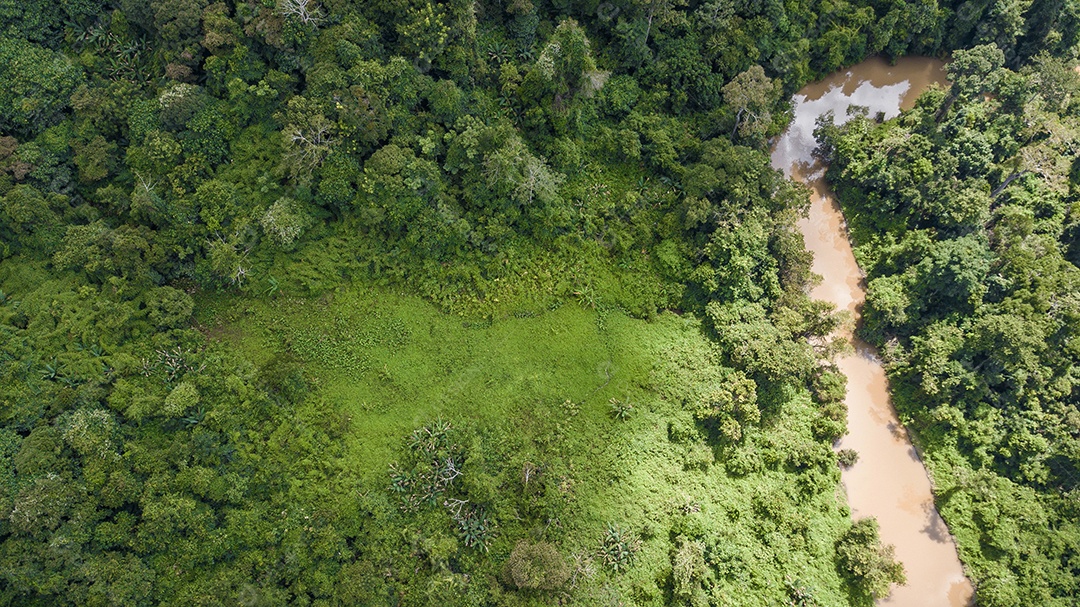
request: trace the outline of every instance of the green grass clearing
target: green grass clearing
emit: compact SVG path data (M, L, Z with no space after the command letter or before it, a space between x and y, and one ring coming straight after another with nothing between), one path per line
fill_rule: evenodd
M405 439L414 429L440 418L453 424L467 445L465 468L473 501L484 501L499 527L486 555L459 543L454 552L497 578L514 545L522 538L552 542L582 573L568 596L574 604L595 604L614 596L634 604L668 604L705 599L719 605L773 605L790 600L792 583L809 585L822 606L847 602L834 565L834 540L849 523L829 449L811 437L810 424L817 412L805 393L792 396L781 414L766 419L737 446L714 447L683 405L716 374L715 352L696 319L665 312L650 322L569 304L538 314L525 314L478 322L444 314L422 299L356 285L320 299L219 299L204 301L200 317L204 324L218 323L212 332L260 365L279 352L293 354L313 380L310 402L322 401L351 416L342 465L356 475L363 491L387 494L391 464L406 455ZM624 574L612 574L596 562L595 554L607 523L616 523L643 540L633 566ZM676 549L689 541L700 547L705 568L694 574L694 596L673 596L672 563ZM439 535L438 519L450 528L449 517L435 505L420 528ZM529 465L542 470L543 490L533 491L521 478ZM408 516L389 512L379 525L412 527ZM625 420L613 414L612 399L632 405ZM545 595L529 595L528 600L546 604Z

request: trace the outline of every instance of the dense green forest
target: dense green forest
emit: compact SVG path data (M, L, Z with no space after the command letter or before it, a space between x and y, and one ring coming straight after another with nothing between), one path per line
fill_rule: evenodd
M1077 54L1080 6L1070 1L628 0L624 1L210 0L0 1L0 334L0 605L868 605L903 577L872 520L850 521L831 444L845 432L844 379L829 362L839 348L828 337L846 319L805 295L814 278L795 220L806 209L807 192L769 167L768 142L788 120L788 97L803 84L870 55L954 54L951 90L927 94L913 113L881 126L871 117L821 132L871 285L864 331L886 354L903 415L916 431L982 605L1069 604L1080 576L1080 418L1076 377L1080 227Z

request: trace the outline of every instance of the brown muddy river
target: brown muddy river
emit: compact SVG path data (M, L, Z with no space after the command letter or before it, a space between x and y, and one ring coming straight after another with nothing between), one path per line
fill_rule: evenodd
M910 607L963 607L971 602L972 589L962 570L953 539L933 504L930 479L890 402L886 375L872 347L847 335L854 341L855 353L837 361L848 380L847 400L849 431L837 448L854 449L860 455L857 463L841 475L854 519L873 516L879 521L882 540L896 547L896 558L903 563L908 580L905 586L894 586L891 596L877 604ZM869 60L801 89L794 98L794 119L772 151L772 165L813 188L809 217L799 223L808 249L814 253L813 271L824 279L811 296L829 301L857 316L865 295L862 274L852 254L844 219L824 179L824 166L811 154L816 145L813 135L816 117L832 110L838 123L846 120L849 105L867 106L871 117L882 111L889 118L912 106L920 93L933 83L945 83L943 62L926 58L904 58L894 67L879 59Z

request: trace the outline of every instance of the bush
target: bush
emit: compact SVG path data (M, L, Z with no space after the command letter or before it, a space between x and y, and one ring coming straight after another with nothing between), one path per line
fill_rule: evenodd
M673 595L680 600L689 600L700 588L702 579L707 571L704 555L705 548L703 542L690 540L680 535L677 539L677 549L671 554L672 566Z
M179 328L188 321L194 308L194 302L188 294L180 290L167 286L151 289L146 299L146 304L148 311L148 320L160 329Z
M633 563L634 558L641 545L640 539L633 533L617 525L608 524L601 542L600 560L615 573L625 572Z
M571 569L553 545L543 542L534 544L522 539L515 546L504 567L503 576L506 584L522 590L555 590L563 586L571 575Z
M625 421L631 417L634 407L630 402L612 398L609 402L609 414L615 419Z

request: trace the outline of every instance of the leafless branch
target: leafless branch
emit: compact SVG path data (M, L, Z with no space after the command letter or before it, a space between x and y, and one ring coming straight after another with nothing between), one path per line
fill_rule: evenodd
M279 12L286 16L295 18L305 25L312 25L316 27L324 19L324 15L321 6L312 0L279 0L278 7Z

